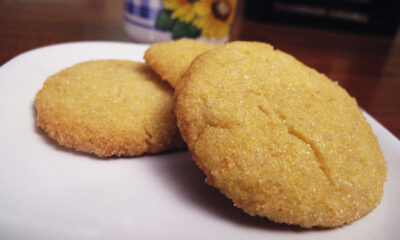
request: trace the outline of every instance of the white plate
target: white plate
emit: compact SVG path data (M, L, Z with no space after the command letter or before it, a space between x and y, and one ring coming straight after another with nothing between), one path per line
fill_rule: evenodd
M32 50L13 59L0 68L0 235L0 239L37 240L56 239L201 239L209 238L214 239L288 239L294 237L298 239L394 239L400 237L400 193L398 185L400 181L400 142L375 120L366 115L378 138L388 163L389 172L382 203L367 216L349 225L331 230L306 230L272 223L264 219L248 216L234 206L215 189L206 185L201 171L197 169L187 152L177 152L141 157L110 160L101 160L86 154L77 153L59 146L40 131L35 124L33 104L34 96L48 76L64 68L84 60L117 58L141 61L146 45L106 42L83 42L56 45Z

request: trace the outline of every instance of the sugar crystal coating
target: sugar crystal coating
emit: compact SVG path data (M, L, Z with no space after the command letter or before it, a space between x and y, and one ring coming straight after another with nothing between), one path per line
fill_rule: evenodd
M275 222L293 224L308 228L313 226L332 227L339 226L353 221L367 214L378 205L382 197L387 172L386 164L376 138L354 99L349 96L345 90L322 74L304 65L290 55L274 49L269 44L242 42L233 42L213 49L196 58L176 88L175 93L175 110L180 131L196 163L207 175L206 181L217 188L233 201L234 205L251 215L264 216Z
M175 123L176 119L172 111L173 103L173 91L168 85L161 81L157 75L145 64L121 60L99 60L80 63L51 76L46 80L43 87L37 94L35 100L35 107L37 111L37 124L47 132L49 136L62 145L86 152L90 152L102 157L113 156L131 156L146 153L152 153L183 146Z

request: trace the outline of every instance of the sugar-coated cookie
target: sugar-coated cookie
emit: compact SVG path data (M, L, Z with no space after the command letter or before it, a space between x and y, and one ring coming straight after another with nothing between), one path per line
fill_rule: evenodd
M322 74L306 66L291 56L278 50L267 44L252 42L233 42L212 49L195 59L175 90L175 111L180 131L196 163L207 175L206 182L216 187L233 201L234 205L242 209L248 214L262 216L276 222L298 225L307 228L316 226L327 227L339 226L356 220L373 210L380 202L387 173L386 164L376 138L356 102L345 90Z
M146 65L142 63L120 60L98 60L80 63L51 76L46 80L43 87L37 94L35 100L35 106L37 113L37 122L40 128L44 129L50 137L54 139L60 144L81 151L93 153L101 157L116 156L132 156L147 153L154 153L183 146L176 124L176 119L173 113L173 89L165 83Z
M179 81L181 77L187 69L192 61L199 55L216 46L208 42L196 40L188 39L181 39L181 40L159 43L153 44L146 52L144 58L147 64L166 81L173 87L175 87Z

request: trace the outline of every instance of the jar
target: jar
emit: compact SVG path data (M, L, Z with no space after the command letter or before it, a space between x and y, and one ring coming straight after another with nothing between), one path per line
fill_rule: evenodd
M237 0L125 0L125 29L128 35L135 41L148 43L175 40L181 38L191 38L209 41L215 43L222 43L228 41L237 6Z

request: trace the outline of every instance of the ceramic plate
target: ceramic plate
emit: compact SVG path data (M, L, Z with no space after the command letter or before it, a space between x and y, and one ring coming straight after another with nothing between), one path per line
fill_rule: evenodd
M82 42L49 46L30 51L14 58L0 68L0 239L12 240L79 239L207 239L291 239L295 237L299 239L392 239L400 237L400 193L399 189L400 177L400 141L366 113L368 120L377 136L388 163L389 172L383 199L380 205L367 216L351 224L331 230L308 230L272 223L265 219L249 216L233 206L230 201L213 188L205 184L202 172L194 165L189 154L185 151L139 157L103 160L87 154L78 153L59 146L36 127L33 103L35 94L48 76L76 63L92 59L127 59L141 61L147 46L128 43L106 42Z

